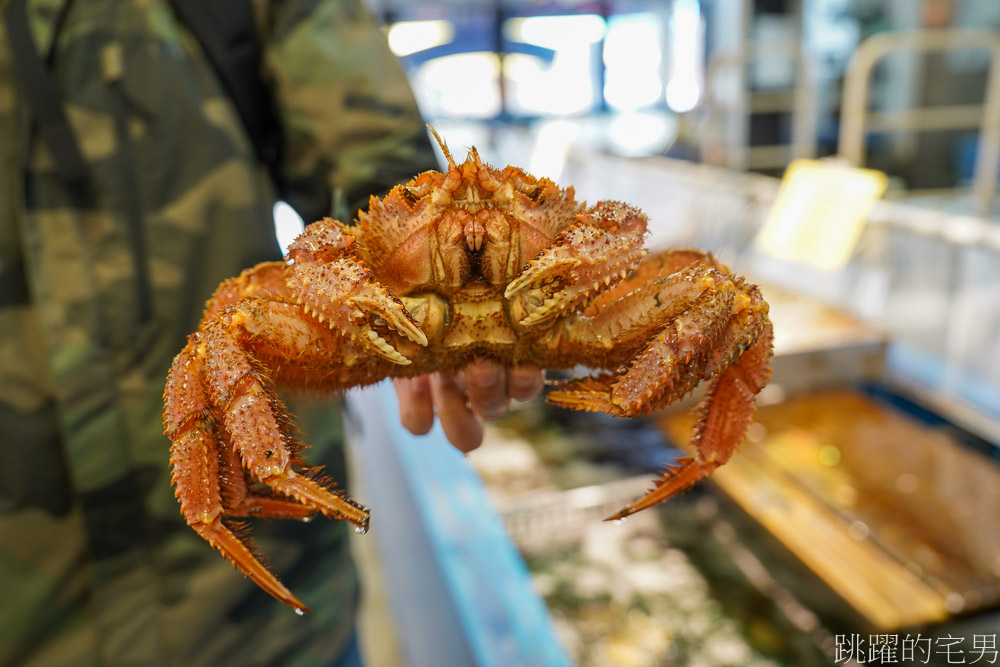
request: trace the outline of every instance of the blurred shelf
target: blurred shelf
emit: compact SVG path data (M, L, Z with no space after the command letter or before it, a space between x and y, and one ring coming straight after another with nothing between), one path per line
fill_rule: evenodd
M786 290L765 284L761 290L770 307L770 315L775 329L774 352L771 384L765 390L769 395L779 391L782 396L820 388L869 381L880 381L884 375L888 340L884 332L842 311L815 300L796 295Z
M1000 521L1000 470L988 459L959 445L949 434L932 429L870 397L849 390L832 390L790 399L787 403L762 407L747 437L751 442L713 475L712 480L874 627L886 631L940 622L959 612L973 611L1000 604ZM686 442L692 422L688 414L664 415L658 423L674 442Z

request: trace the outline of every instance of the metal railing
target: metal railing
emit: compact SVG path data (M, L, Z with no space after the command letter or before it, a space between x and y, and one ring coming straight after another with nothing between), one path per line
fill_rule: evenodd
M976 129L980 131L972 188L976 214L987 215L991 212L997 182L1000 151L1000 33L990 30L936 29L907 32L890 32L874 35L860 44L847 69L843 91L842 115L839 136L839 154L857 167L865 164L865 139L869 131L926 131L952 129ZM970 49L985 50L991 55L984 100L981 105L953 105L911 108L902 110L874 112L868 109L870 83L875 66L888 55L898 53L945 52Z

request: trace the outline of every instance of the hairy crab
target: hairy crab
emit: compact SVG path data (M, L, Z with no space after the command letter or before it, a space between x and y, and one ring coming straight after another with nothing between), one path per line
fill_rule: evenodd
M171 446L172 481L186 521L207 541L272 596L302 612L306 607L262 564L242 531L227 525L227 518L251 516L308 520L316 511L366 530L370 514L307 465L286 410L276 392L276 386L336 391L393 377L457 371L477 357L488 357L506 365L529 363L555 370L584 365L604 373L559 383L547 400L565 407L635 417L667 405L709 378L712 382L699 409L693 455L665 469L650 492L610 518L617 519L659 503L709 475L735 452L754 413L754 397L768 381L773 336L767 306L758 289L696 249L648 253L644 246L647 216L628 204L604 200L591 207L575 201L573 191L509 166L499 171L484 163L474 147L459 165L435 132L449 164L446 172L427 172L375 199L351 226L328 218L312 224L290 246L285 262L262 263L223 283L209 301L202 322L174 362L166 382L164 424Z

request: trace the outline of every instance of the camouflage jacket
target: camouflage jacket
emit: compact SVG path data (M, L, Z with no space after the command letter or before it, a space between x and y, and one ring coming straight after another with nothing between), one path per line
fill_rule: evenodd
M168 446L161 424L163 382L171 360L197 325L204 302L221 280L277 253L272 216L275 188L255 157L237 114L191 34L176 20L165 0L27 0L33 42L47 62L89 173L87 200L81 201L60 182L52 156L34 130L26 103L14 82L8 32L0 34L0 665L183 665L330 664L350 631L357 588L342 523L324 521L291 525L275 521L255 526L255 534L279 575L314 611L300 618L247 581L185 525L169 484ZM264 56L263 74L276 95L286 139L283 175L303 189L319 184L333 193L339 217L374 193L433 165L433 154L408 85L381 32L356 0L254 2ZM334 405L292 406L314 448L309 457L343 481L339 412ZM0 0L5 17L13 0Z

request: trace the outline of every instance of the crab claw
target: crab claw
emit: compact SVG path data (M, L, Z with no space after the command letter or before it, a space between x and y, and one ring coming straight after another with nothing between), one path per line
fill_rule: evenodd
M355 307L359 313L366 315L373 315L378 318L394 331L420 346L426 346L428 342L426 336L416 323L412 316L399 299L388 294L385 289L365 290L373 293L362 294L349 299L349 304Z
M300 262L294 265L288 282L307 312L333 330L342 331L380 356L396 364L406 365L411 362L377 332L373 325L382 324L407 339L421 346L427 346L427 338L400 300L391 294L385 286L375 280L370 271L354 258L346 257L325 264Z
M544 283L555 279L579 264L579 260L569 257L560 258L544 257L538 261L530 263L524 271L508 284L505 290L505 298L510 299L530 288L538 289L543 287Z
M532 263L506 287L505 294L506 299L519 299L528 306L526 316L520 320L520 325L529 326L543 322L560 313L580 295L577 286L562 287L571 281L572 270L580 264L579 260L572 257L541 256Z
M555 293L544 300L537 308L530 312L528 316L521 320L520 325L529 326L549 321L558 316L580 300L579 296L584 296L590 292L572 288Z
M368 321L373 315L378 323L384 323L387 327L411 341L425 347L429 341L398 298L392 296L381 286L370 283L362 293L349 299L347 303L355 309L351 318L360 328L360 339L369 346L372 351L391 362L401 365L409 365L411 362L377 332Z
M527 265L521 274L510 282L505 291L505 298L520 300L524 315L519 322L524 327L548 321L578 306L594 295L608 288L611 283L624 277L647 254L643 243L646 227L646 216L638 209L616 202L604 201L576 216L576 223L562 232L556 244L544 250Z

